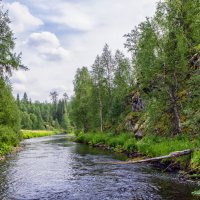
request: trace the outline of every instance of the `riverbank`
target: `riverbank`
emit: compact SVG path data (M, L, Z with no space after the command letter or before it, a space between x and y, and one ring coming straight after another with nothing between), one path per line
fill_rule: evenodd
M32 138L39 137L49 136L61 133L63 131L59 130L21 130L22 134L22 138L24 139L28 139Z
M77 142L89 144L89 145L106 149L117 152L124 153L131 158L137 159L141 157L155 157L167 155L172 152L185 150L186 149L195 149L200 146L200 138L194 138L192 139L187 136L178 136L171 138L156 136L146 136L141 140L136 140L133 135L124 133L117 135L109 133L89 133L85 134L80 132L76 137ZM167 171L185 171L181 173L185 176L190 175L191 179L200 180L200 149L195 151L190 155L179 158L165 159L160 162L155 163Z
M4 139L4 142L1 142L0 145L0 161L5 159L7 155L8 155L19 152L22 148L21 146L17 146L19 145L19 141L10 141L13 139L7 140ZM63 130L59 130L55 129L57 130L25 130L21 130L21 135L22 139L28 139L32 138L41 137L49 136L61 133L62 131Z

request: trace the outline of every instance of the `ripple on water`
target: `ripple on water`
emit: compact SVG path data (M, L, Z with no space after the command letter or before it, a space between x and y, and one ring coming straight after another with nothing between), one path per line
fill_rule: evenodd
M62 200L66 199L73 200L97 200L112 199L155 200L188 200L193 199L191 193L193 186L181 183L173 176L161 173L155 170L151 170L150 166L144 165L119 165L99 164L104 161L111 162L121 157L118 155L113 155L108 152L91 148L87 146L74 143L69 141L63 136L51 136L53 137L36 138L25 141L26 146L21 152L0 164L0 199L11 200L9 199L18 200Z

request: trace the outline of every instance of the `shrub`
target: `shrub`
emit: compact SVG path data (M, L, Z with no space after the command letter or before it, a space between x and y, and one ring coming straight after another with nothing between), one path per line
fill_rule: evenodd
M15 132L9 127L1 125L0 128L0 143L2 144L6 144L16 146L18 144L19 140Z

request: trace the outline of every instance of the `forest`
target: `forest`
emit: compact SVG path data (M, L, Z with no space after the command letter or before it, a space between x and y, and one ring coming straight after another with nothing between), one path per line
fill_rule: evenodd
M194 172L199 173L200 153L199 149L200 143L199 133L200 129L200 88L199 90L200 80L199 72L200 66L200 33L199 18L200 9L198 1L165 1L157 4L157 8L154 17L148 18L137 26L131 32L124 35L126 41L124 45L127 50L131 53L131 59L127 58L119 49L113 54L106 43L103 49L101 55L97 55L93 65L89 68L83 67L77 70L74 81L74 95L71 100L69 106L70 118L77 132L77 141L96 146L105 146L119 152L139 152L145 155L152 157L168 155L170 152L188 149L195 149L190 162L189 166ZM188 167L185 160L180 160L174 162L182 169L187 169Z
M69 115L67 109L68 97L66 93L63 94L63 98L62 99L58 99L58 92L54 91L50 93L50 94L52 101L51 103L45 102L42 103L38 101L34 102L30 101L32 100L28 98L26 91L21 99L20 98L18 94L16 100L18 107L19 111L20 109L21 127L22 129L33 130L45 130L62 129L68 132L70 132L72 128L69 119Z
M101 131L112 130L118 132L126 130L137 132L141 131L146 134L173 136L186 134L191 135L198 135L199 131L199 99L199 83L200 50L199 10L198 1L184 1L180 3L169 1L158 4L156 12L153 18L148 18L129 33L125 35L126 41L125 46L132 56L131 60L125 57L118 49L113 56L107 44L103 48L102 54L97 56L91 68L84 67L77 70L74 82L74 89L75 93L70 103L71 113L71 118L77 129L87 132L91 130L97 130Z
M14 53L15 43L14 33L10 28L10 21L7 10L0 8L0 156L12 151L12 147L18 145L22 138L21 129L36 130L53 130L58 129L66 133L74 133L77 142L82 142L94 146L99 146L119 152L130 154L137 152L149 157L162 156L169 154L170 152L188 149L192 149L193 153L185 159L179 159L172 162L182 170L188 170L199 181L200 163L200 88L200 12L199 0L187 0L177 1L166 0L158 3L154 16L145 20L124 36L126 41L124 45L130 56L119 50L113 53L107 42L100 53L96 58L91 66L78 68L74 78L74 94L69 98L66 92L60 100L57 91L50 92L52 102L31 101L25 91L23 97L18 96L14 98L10 81L13 71L29 69L21 63L21 54ZM189 164L185 161L189 159ZM169 160L165 160L168 165Z

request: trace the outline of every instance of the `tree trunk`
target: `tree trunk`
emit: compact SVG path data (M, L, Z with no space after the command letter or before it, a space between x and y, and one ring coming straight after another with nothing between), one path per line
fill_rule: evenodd
M100 123L100 129L102 133L103 131L103 108L102 101L100 93L99 94L99 109Z
M181 133L182 132L181 123L179 111L177 103L177 98L176 96L174 87L172 87L170 91L170 95L172 104L174 119L174 122L175 130L177 133Z

